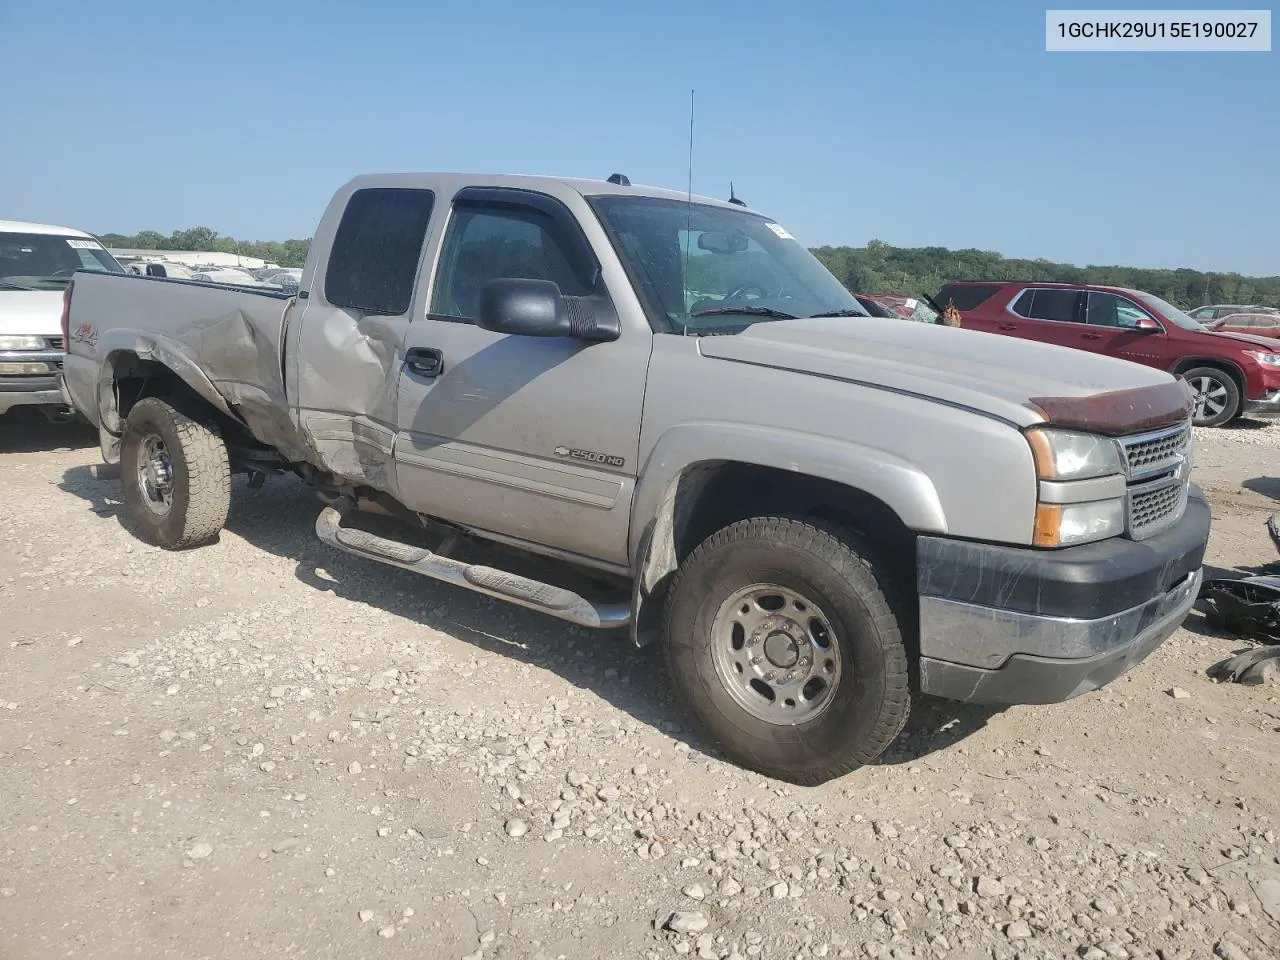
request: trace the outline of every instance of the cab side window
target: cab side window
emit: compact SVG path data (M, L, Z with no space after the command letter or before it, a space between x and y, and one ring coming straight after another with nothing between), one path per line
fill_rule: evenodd
M345 208L332 244L324 280L324 298L332 305L357 310L366 314L396 316L405 314L409 310L423 245L434 202L434 194L429 190L393 188L365 188L353 193Z
M472 322L477 314L481 290L489 280L503 278L539 279L555 282L564 296L587 296L592 292L573 268L570 245L555 220L541 211L519 206L493 206L466 203L455 204L453 216L446 234L429 310L431 317Z

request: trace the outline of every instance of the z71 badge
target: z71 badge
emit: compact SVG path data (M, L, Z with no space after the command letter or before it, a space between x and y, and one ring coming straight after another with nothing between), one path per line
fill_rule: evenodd
M96 346L98 339L98 333L91 323L83 323L74 330L70 332L70 339L91 346Z
M563 446L557 446L554 451L556 456L563 457L620 468L625 464L624 458L592 451L570 448Z

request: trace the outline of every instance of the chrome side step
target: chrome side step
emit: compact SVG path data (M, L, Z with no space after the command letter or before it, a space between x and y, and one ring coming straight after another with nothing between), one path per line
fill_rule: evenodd
M434 553L429 550L379 536L362 530L342 527L342 512L327 504L316 521L316 534L321 541L332 547L354 555L388 564L479 593L532 609L589 628L623 628L630 624L630 607L628 603L596 604L572 591L483 565L468 564Z

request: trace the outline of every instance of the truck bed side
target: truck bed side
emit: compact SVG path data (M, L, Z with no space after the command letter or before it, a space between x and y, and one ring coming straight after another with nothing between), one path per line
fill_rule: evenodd
M117 437L123 428L114 383L116 370L135 361L160 364L222 412L243 423L254 437L294 460L306 459L306 448L290 414L282 373L283 331L294 302L293 297L274 291L179 280L121 275L77 273L71 298L65 376L68 390L76 406L107 432Z

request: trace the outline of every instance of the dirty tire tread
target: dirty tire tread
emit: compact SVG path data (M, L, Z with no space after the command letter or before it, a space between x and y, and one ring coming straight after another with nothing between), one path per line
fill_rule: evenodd
M130 412L126 435L134 425L149 421L168 427L177 445L171 456L180 455L186 479L186 488L180 524L170 524L177 529L145 528L155 535L151 541L169 550L182 550L215 542L229 515L231 492L231 477L228 453L217 424L212 418L186 414L161 398L149 397L139 401ZM178 494L176 490L174 509L178 509ZM132 470L132 464L123 465L123 470ZM138 505L135 512L146 509ZM126 481L126 492L131 485Z
M863 604L876 633L883 662L882 697L878 718L868 735L844 755L819 766L783 770L767 769L700 724L705 732L741 764L766 775L805 786L818 785L876 761L901 733L908 719L911 705L907 655L899 624L886 590L880 587L875 551L850 532L834 532L809 522L783 517L761 517L739 521L722 529L700 544L678 568L668 595L664 621L664 656L668 671L678 687L682 686L670 639L678 626L674 621L685 587L711 554L732 546L765 541L809 554L826 564L848 585L858 601ZM697 712L686 694L685 702Z

